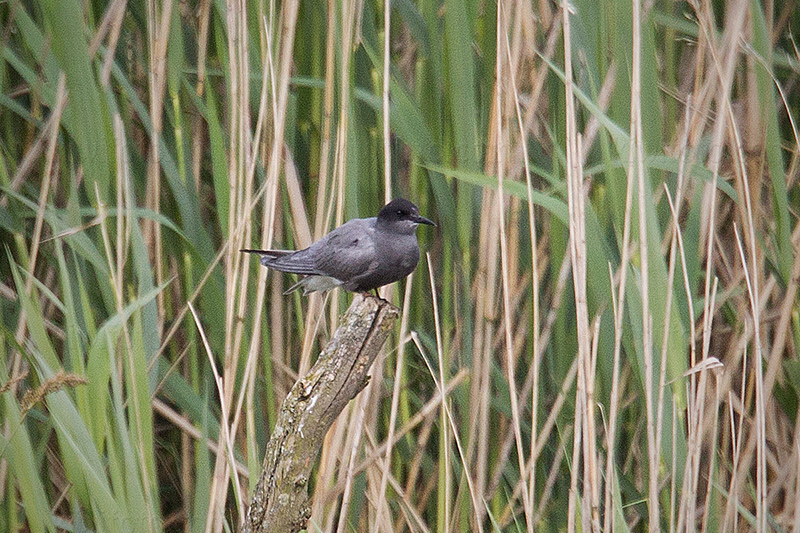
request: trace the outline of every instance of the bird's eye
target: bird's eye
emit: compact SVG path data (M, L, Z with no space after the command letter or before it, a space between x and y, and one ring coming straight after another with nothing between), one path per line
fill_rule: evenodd
M399 210L395 213L399 216L403 216L404 214L405 213L401 210Z

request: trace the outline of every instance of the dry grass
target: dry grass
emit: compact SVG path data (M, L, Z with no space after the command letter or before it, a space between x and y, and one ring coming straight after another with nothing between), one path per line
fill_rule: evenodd
M373 368L371 383L331 428L318 464L310 529L328 531L759 531L800 529L798 306L798 79L800 56L790 36L799 32L794 4L627 2L367 2L295 3L49 2L0 4L3 26L0 165L0 232L7 251L2 261L0 363L0 530L44 532L69 527L105 531L221 531L238 527L279 403L334 329L347 295L283 296L285 280L239 254L239 248L304 247L349 217L371 216L394 195L410 197L440 228L419 233L426 255L414 277L382 294L402 304L402 321Z

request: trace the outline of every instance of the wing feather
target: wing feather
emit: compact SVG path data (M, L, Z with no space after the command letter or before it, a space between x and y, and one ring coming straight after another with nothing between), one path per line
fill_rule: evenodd
M240 251L261 255L260 260L261 264L267 267L278 271L306 275L318 275L323 273L318 271L313 260L313 254L309 254L307 249L297 251L275 250L251 250L247 249Z
M326 275L345 282L370 270L375 267L376 251L374 239L374 226L370 219L354 219L335 230L319 242L319 248L316 252L317 268Z
M324 274L317 267L313 259L305 250L301 250L292 254L286 255L279 257L272 258L264 256L261 260L262 264L270 268L283 272L307 275L319 275Z

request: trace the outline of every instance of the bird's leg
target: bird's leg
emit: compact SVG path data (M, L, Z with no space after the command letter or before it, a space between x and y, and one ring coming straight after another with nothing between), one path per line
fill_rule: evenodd
M362 294L366 297L374 297L383 302L390 303L392 303L385 299L380 296L377 288L375 288L371 290L373 292L367 291L362 292Z

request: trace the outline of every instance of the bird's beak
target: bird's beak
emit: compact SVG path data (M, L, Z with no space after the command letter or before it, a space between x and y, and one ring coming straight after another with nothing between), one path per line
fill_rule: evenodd
M411 218L412 221L418 224L423 224L430 225L435 227L438 225L434 223L434 222L427 218L418 214L414 214Z

